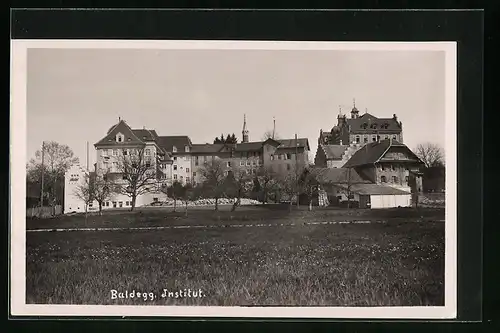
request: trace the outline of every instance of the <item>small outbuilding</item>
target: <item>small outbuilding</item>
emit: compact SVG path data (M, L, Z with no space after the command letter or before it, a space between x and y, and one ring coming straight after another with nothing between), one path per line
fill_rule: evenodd
M395 188L388 186L373 184L352 184L349 191L355 195L353 196L359 199L359 208L383 208L406 207L411 207L411 193ZM347 189L346 184L338 184L337 187L342 188L345 192Z

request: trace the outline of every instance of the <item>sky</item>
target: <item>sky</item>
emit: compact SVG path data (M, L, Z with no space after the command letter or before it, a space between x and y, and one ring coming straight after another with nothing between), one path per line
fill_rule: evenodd
M375 117L391 117L394 113L403 124L404 143L413 150L418 143L430 142L445 146L445 53L441 51L273 50L72 49L29 49L27 65L27 159L32 158L44 141L55 141L69 146L84 166L86 159L86 143L89 142L90 154L89 166L96 161L94 146L121 117L133 128L155 129L159 135L188 135L194 143L212 143L214 138L222 133L235 133L240 141L244 114L246 115L250 141L260 141L265 132L273 128L273 116L276 120L276 131L281 138L293 138L295 134L309 139L313 160L320 129L328 131L336 124L340 106L348 116L354 100L362 115L366 110Z

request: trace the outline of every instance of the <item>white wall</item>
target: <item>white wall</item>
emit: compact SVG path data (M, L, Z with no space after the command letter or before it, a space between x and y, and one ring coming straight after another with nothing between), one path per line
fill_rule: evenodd
M402 194L400 195L370 195L371 208L385 208L406 207L411 207L411 194Z
M64 201L64 208L63 213L76 212L85 212L85 203L79 198L75 194L77 187L84 183L87 172L86 169L79 165L73 165L65 174Z

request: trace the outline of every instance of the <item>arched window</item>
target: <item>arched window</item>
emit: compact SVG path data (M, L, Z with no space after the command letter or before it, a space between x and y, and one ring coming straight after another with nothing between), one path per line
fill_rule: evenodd
M356 143L360 143L360 136L356 136Z
M398 177L397 176L393 176L393 183L398 183Z
M381 181L382 183L386 183L387 182L386 177L387 176L381 176Z

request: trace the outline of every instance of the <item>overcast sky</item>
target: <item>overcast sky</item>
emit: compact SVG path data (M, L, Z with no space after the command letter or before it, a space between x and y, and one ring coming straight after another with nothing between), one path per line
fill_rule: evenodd
M259 141L266 130L272 129L274 115L276 119L276 131L283 138L308 137L314 156L320 129L329 130L336 124L340 104L345 112L349 112L354 98L361 113L367 111L377 117L391 117L395 113L403 123L404 142L412 149L419 143L430 142L445 146L445 129L444 76L445 54L441 51L376 51L210 50L93 49L30 49L28 53L27 92L27 155L30 159L45 139L69 145L84 165L86 156L86 141L90 143L90 165L95 161L94 145L121 116L133 128L155 129L159 135L188 135L194 143L212 142L215 136L234 132L240 141L243 117L246 112L250 141Z

